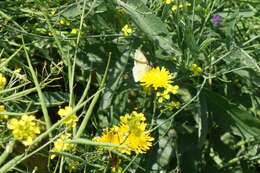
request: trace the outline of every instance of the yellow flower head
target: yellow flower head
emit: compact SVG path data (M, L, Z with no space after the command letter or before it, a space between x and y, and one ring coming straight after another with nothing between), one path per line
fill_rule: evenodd
M166 4L170 4L174 1L172 0L164 0L164 3Z
M7 120L8 119L8 115L0 115L0 120ZM0 105L0 113L5 112L6 112L5 107L4 105Z
M75 144L73 144L69 143L71 139L71 135L70 133L66 133L62 135L54 142L54 146L50 151L52 152L56 152L71 151L75 150ZM55 158L56 156L57 155L53 154L51 155L51 159Z
M62 25L64 25L66 21L64 19L60 19L59 23Z
M127 24L120 30L123 32L124 36L129 36L132 32L133 34L133 29Z
M73 114L69 116L64 120L64 124L70 127L75 127L77 121L77 117L76 114ZM65 108L60 108L58 112L58 115L62 118L66 117L66 116L72 112L72 108L68 106L65 106Z
M160 67L155 67L157 68L152 68L152 69L145 73L140 81L143 86L148 88L149 87L153 87L156 91L159 88L167 88L168 85L172 83L172 79L174 78L173 74L169 72L166 68L162 67L160 70Z
M75 34L74 35L78 33L80 31L76 28L74 28L71 30L71 34Z
M196 64L192 64L191 69L192 73L193 71L194 76L200 76L198 75L202 74L203 71L201 67L200 67Z
M40 125L37 121L34 115L23 115L22 116L19 121L17 118L10 119L7 125L8 129L12 130L12 133L15 139L20 141L26 146L31 145L33 140L37 137L38 134L40 134Z
M143 113L138 113L134 110L131 114L127 114L123 116L120 117L120 124L104 131L101 137L98 137L94 138L94 141L101 142L106 142L123 146L123 147L118 148L117 150L123 153L130 154L131 154L131 150L132 151L136 153L144 153L148 150L149 150L152 145L152 141L154 140L146 129L147 124L145 122L146 119Z
M5 75L4 77L2 73L0 73L0 89L3 89L5 86L7 82L7 78L6 80Z

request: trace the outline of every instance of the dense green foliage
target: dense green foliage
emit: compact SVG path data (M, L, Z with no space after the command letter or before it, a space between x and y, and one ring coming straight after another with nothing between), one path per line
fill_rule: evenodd
M0 172L68 172L72 170L71 165L76 164L75 172L111 172L113 166L118 163L124 172L181 173L256 173L260 171L260 45L260 0L175 0L169 4L162 0L48 0L5 0L0 2L0 73L6 77L7 82L4 88L0 88L0 104L5 106L6 112L0 110L0 116L8 115L8 119L0 118ZM154 140L151 149L144 154L126 155L112 150L108 152L99 149L101 144L91 140L102 133L102 129L109 128L119 122L119 116L135 111L143 112ZM155 91L147 91L133 79L134 54L136 49L141 49L153 67L164 67L176 76L172 82L181 88L171 99L180 102L180 107L174 108L169 107L169 102L158 103ZM73 130L73 142L76 146L76 151L66 151L57 153L57 157L50 159L53 142L62 134L68 130L62 123L57 113L59 109L67 105L71 106L79 119ZM34 114L41 125L41 132L30 147L24 146L19 140L15 140L8 124L11 118L19 117L25 114ZM191 69L192 64L197 64L204 71L195 76ZM125 34L122 29L127 23L130 28L129 34Z

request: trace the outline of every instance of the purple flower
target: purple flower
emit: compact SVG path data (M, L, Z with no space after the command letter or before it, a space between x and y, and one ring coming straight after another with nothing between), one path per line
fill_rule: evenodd
M212 20L211 18L212 23L214 26L218 26L221 22L221 16L217 15L213 15Z

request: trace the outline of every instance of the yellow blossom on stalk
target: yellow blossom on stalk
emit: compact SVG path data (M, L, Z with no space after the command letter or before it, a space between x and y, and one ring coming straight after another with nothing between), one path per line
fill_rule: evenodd
M164 3L166 4L170 4L174 1L172 0L164 0Z
M71 31L71 34L76 34L80 31L76 28L73 28Z
M37 137L38 134L40 134L40 125L37 121L34 115L28 115L24 114L20 119L14 118L13 118L8 121L7 128L13 131L12 132L12 133L15 139L20 141L26 146L31 145L33 140Z
M71 114L71 115L67 117L64 121L64 124L70 127L75 127L77 121L77 117L76 114ZM62 118L66 117L66 116L72 112L72 108L68 106L65 106L65 108L60 108L58 112L58 115Z
M129 36L133 31L133 29L127 24L120 30L123 32L124 36Z
M140 81L143 86L147 88L149 87L153 87L156 91L159 88L167 88L168 85L172 83L172 79L174 78L173 74L169 72L166 68L162 67L160 70L160 67L156 67L151 69L144 74Z
M101 142L106 142L114 144L118 144L122 146L123 147L118 148L117 150L123 153L130 154L131 154L131 150L132 151L138 154L140 153L144 153L148 150L149 150L152 145L152 140L153 142L154 138L150 136L150 134L146 129L147 124L145 122L146 118L145 118L143 113L138 113L134 110L131 114L127 114L123 116L120 117L120 124L104 131L101 137L97 137L93 139L94 141Z
M161 103L165 100L169 100L170 99L170 95L167 91L167 90L162 91L164 92L157 92L156 95L158 98L158 102Z
M7 82L7 80L5 76L1 73L0 74L0 89L3 89L5 86Z
M54 10L51 10L51 15L54 16L56 12L56 9L52 9Z
M64 19L60 19L59 23L62 25L66 24L65 23L65 20Z
M163 92L157 92L156 95L158 98L158 102L161 103L165 100L169 100L170 98L170 94L176 94L178 92L179 88L179 86L177 85L173 85L169 84L168 86L167 84L166 90L165 88Z
M192 64L191 69L192 73L193 71L194 76L200 76L198 75L202 74L203 71L201 67L200 67L196 64Z
M7 120L8 119L8 115L0 115L0 120ZM0 105L0 113L5 112L6 112L5 107L4 105Z
M70 159L69 162L68 166L69 170L69 172L75 172L79 166L80 164L80 162L75 160Z
M179 109L181 105L179 101L173 101L169 103L169 107L173 108L171 109L177 108L175 109Z
M59 152L68 151L73 151L75 148L75 144L73 144L69 143L71 139L71 134L69 133L64 133L66 134L62 134L54 143L54 147L49 151L52 152L57 152L55 153ZM55 158L56 156L57 155L53 154L49 157L51 157L51 159Z
M178 4L180 5L173 5L171 9L174 13L177 9L181 9L180 10L184 8L184 5L182 4ZM188 7L192 5L190 3L186 3L185 6Z
M178 8L178 6L177 5L173 5L171 9L172 11L176 11Z

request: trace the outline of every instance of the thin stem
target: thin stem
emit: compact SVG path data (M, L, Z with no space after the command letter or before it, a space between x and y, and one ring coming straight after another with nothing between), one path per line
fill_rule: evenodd
M2 165L2 163L6 160L10 153L12 153L12 152L14 145L14 141L10 141L7 145L5 151L1 154L0 159L0 165Z
M88 122L90 118L90 116L91 116L95 105L100 95L100 93L99 93L95 95L90 105L89 106L89 107L83 120L77 132L75 137L78 138L80 137L85 129ZM110 62L111 57L111 53L110 52L107 64L104 75L101 82L99 89L103 88L104 87L106 76L107 78L108 69Z
M25 53L26 57L29 67L34 83L38 94L41 106L41 107L44 117L46 125L46 129L49 129L51 126L51 122L48 112L47 107L45 102L45 98L43 94L39 83L35 72L33 68L27 51L25 46L23 36L22 38L23 46ZM50 137L52 136L52 133L49 133Z

